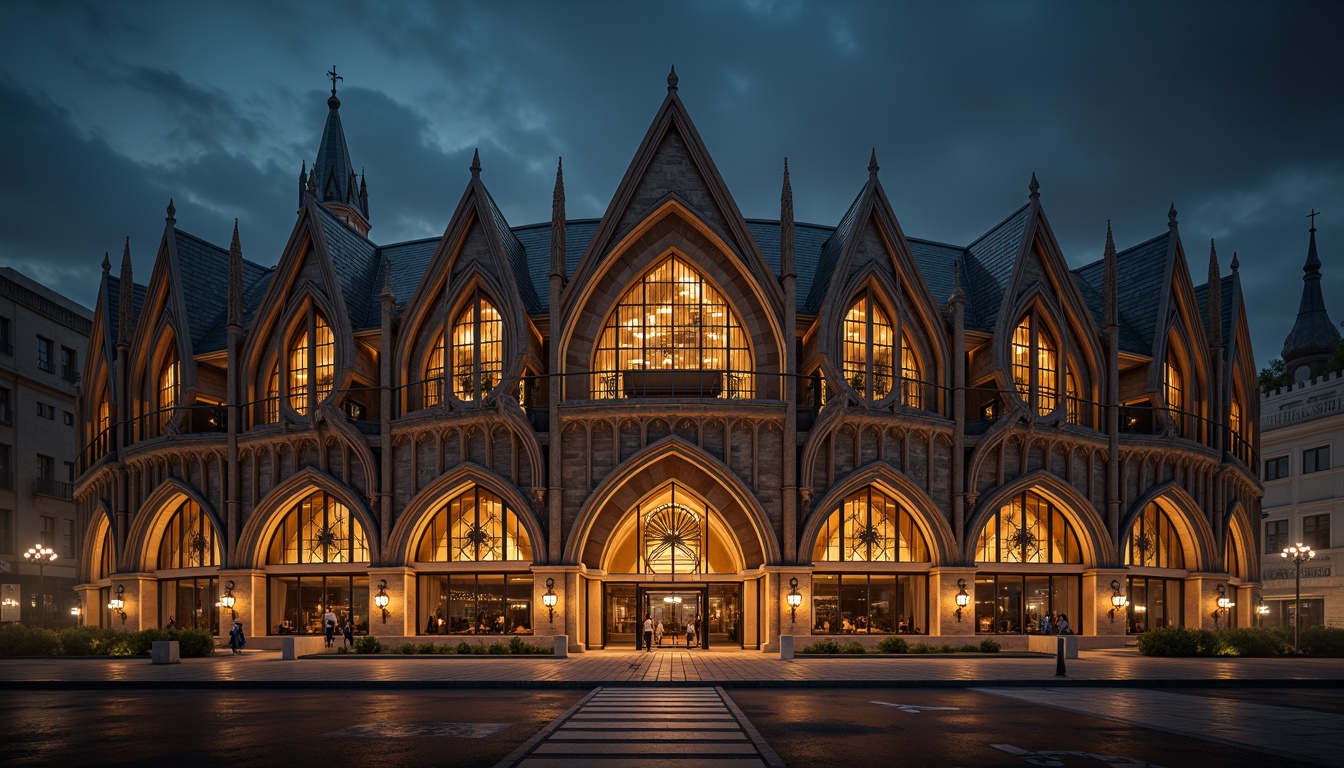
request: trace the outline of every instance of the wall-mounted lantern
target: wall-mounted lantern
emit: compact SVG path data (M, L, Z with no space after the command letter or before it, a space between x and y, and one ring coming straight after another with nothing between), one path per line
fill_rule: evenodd
M552 625L554 622L554 609L558 601L558 596L553 592L554 582L554 578L548 577L546 581L546 591L542 598L543 605L548 608L549 614L549 620Z
M970 595L966 592L967 581L963 578L959 578L957 584L959 591L955 597L955 601L957 606L955 613L958 623L962 620L963 609L969 605L970 601Z
M390 602L390 598L385 591L387 584L386 579L380 579L378 586L378 594L374 596L374 604L381 612L382 623L386 625L389 612L387 608Z
M802 596L798 591L798 579L792 576L789 583L790 587L790 591L787 597L787 602L791 610L791 622L796 623L796 610L801 604L802 600Z
M1127 597L1120 592L1120 585L1118 581L1113 579L1111 583L1112 592L1111 599L1112 608L1109 612L1111 622L1114 623L1116 613L1126 607L1128 603Z
M127 618L127 614L124 609L124 585L118 584L115 589L114 595L109 602L107 607L114 613L119 615L123 626Z
M232 579L224 584L225 594L220 598L219 605L223 608L230 610L232 619L237 620L237 613L235 609L236 599L232 592L235 587L235 583Z

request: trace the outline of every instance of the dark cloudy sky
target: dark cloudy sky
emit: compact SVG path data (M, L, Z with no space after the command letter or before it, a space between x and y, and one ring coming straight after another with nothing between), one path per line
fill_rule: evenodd
M681 96L745 216L777 218L782 158L789 157L799 221L834 225L865 180L870 147L876 146L885 188L907 235L965 245L1025 202L1031 171L1040 178L1044 208L1072 267L1098 259L1109 218L1121 249L1162 233L1173 200L1197 284L1205 281L1209 238L1216 238L1224 269L1238 251L1258 362L1276 357L1297 309L1310 208L1325 211L1317 221L1327 301L1335 322L1344 316L1344 2L810 2L778 0L577 3L104 2L5 1L0 13L0 261L92 307L104 251L118 261L124 236L130 235L137 281L148 280L170 196L176 199L178 227L225 247L237 216L247 259L275 264L293 224L300 164L313 161L327 109L325 71L335 63L341 75L342 116L354 164L366 171L376 243L441 235L467 180L472 148L480 147L484 179L512 225L547 221L556 156L564 155L569 216L600 217L665 93L667 66L676 64Z

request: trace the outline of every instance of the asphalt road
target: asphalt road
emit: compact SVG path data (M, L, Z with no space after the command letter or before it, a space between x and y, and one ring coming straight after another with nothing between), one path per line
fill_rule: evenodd
M279 765L409 768L421 766L492 766L576 703L587 691L519 690L453 691L144 691L8 692L0 701L0 721L5 724L0 763L7 765L226 765L230 767ZM971 690L865 689L728 689L728 694L789 768L855 768L861 766L1165 766L1169 768L1238 768L1245 766L1292 768L1307 763ZM1301 703L1304 710L1344 713L1344 691L1309 691ZM1281 702L1280 692L1221 690L1201 693L1231 700Z

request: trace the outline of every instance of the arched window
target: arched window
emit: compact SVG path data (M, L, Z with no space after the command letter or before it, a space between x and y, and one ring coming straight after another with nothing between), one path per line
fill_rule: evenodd
M859 298L847 312L843 322L843 367L845 378L854 390L867 400L879 400L890 394L892 387L895 333L888 317L869 291Z
M417 549L416 559L423 562L531 561L533 557L529 536L516 512L507 506L499 496L479 487L473 487L450 500L435 512L424 531Z
M502 373L503 345L503 323L500 312L477 290L468 304L459 314L452 328L452 393L461 400L475 401L486 395L499 384Z
M290 405L300 415L306 415L332 392L334 377L334 336L328 324L320 314L310 307L290 346L288 358L288 384Z
M1043 497L1032 491L1026 491L1014 497L990 517L980 534L976 550L976 562L996 563L1082 563L1082 555L1078 536L1064 514Z
M854 562L929 562L931 558L925 538L909 511L896 499L871 486L847 497L822 526L814 545L813 561Z
M179 392L180 370L179 361L175 353L171 353L159 372L157 398L158 424L160 432L164 429L175 413Z
M180 505L166 524L159 548L157 568L164 569L192 568L218 565L220 560L219 550L213 524L194 501L187 500Z
M364 530L346 507L324 491L316 491L297 502L286 514L275 530L268 551L267 564L369 563L369 552Z
M109 452L111 444L111 432L110 407L105 390L99 397L97 408L97 417L93 442L94 450L92 458L96 459Z
M263 423L271 424L279 422L279 366L278 361L273 367L268 381L263 404Z
M1149 503L1136 519L1130 532L1128 545L1125 551L1125 563L1130 566L1181 569L1185 568L1184 551L1178 530L1172 523L1166 511L1155 503Z
M1082 424L1082 406L1076 378L1072 365L1067 365L1066 370L1066 419L1068 423Z
M749 398L753 396L752 359L747 337L736 314L719 291L682 257L674 255L657 264L623 294L601 332L593 359L593 397L600 399L649 396Z
M909 342L909 336L902 333L902 355L901 360L902 394L903 404L913 408L923 408L924 404L921 368L917 357Z
M1034 309L1023 317L1015 329L1011 341L1011 372L1015 387L1022 399L1040 415L1049 415L1057 405L1059 385L1058 357L1054 342L1044 330L1038 313Z
M1180 369L1169 359L1163 364L1163 391L1168 410L1169 418L1178 435L1182 433L1185 405L1183 379Z
M444 346L444 334L440 333L431 345L427 356L422 386L422 407L429 408L443 404Z
M651 507L638 510L639 539L646 573L680 574L700 573L704 568L705 546L708 536L708 515L692 497L673 482L666 497Z

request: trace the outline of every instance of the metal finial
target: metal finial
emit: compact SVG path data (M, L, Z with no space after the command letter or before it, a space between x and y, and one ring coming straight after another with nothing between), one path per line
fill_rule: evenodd
M332 81L331 95L329 99L329 105L333 108L338 108L340 103L336 91L336 82L344 79L337 74L335 65L333 65L330 71L325 74Z
M876 175L880 169L876 158L875 147L873 147L870 156L870 162L868 168L870 175Z
M166 222L169 224L175 224L175 214L176 210L174 204L173 198L170 197L169 203L166 209Z
M474 150L472 165L468 168L474 177L479 175L481 168L479 157L479 149Z
M1174 206L1174 201L1170 206L1168 213L1169 227L1172 227L1176 226L1177 220L1177 211Z
M1030 199L1034 200L1038 199L1040 186L1035 173L1033 170L1029 186L1029 195Z
M673 64L667 77L667 84L669 92L677 90L679 79L675 71L675 67Z
M1315 231L1314 220L1315 216L1320 215L1320 212L1315 211L1313 206L1308 217L1311 220L1310 231L1313 232Z
M1239 260L1235 251L1231 261L1230 268L1234 273L1238 271L1239 267Z
M111 266L109 253L105 251L104 258L102 262L102 270L105 274L110 273L110 268Z

